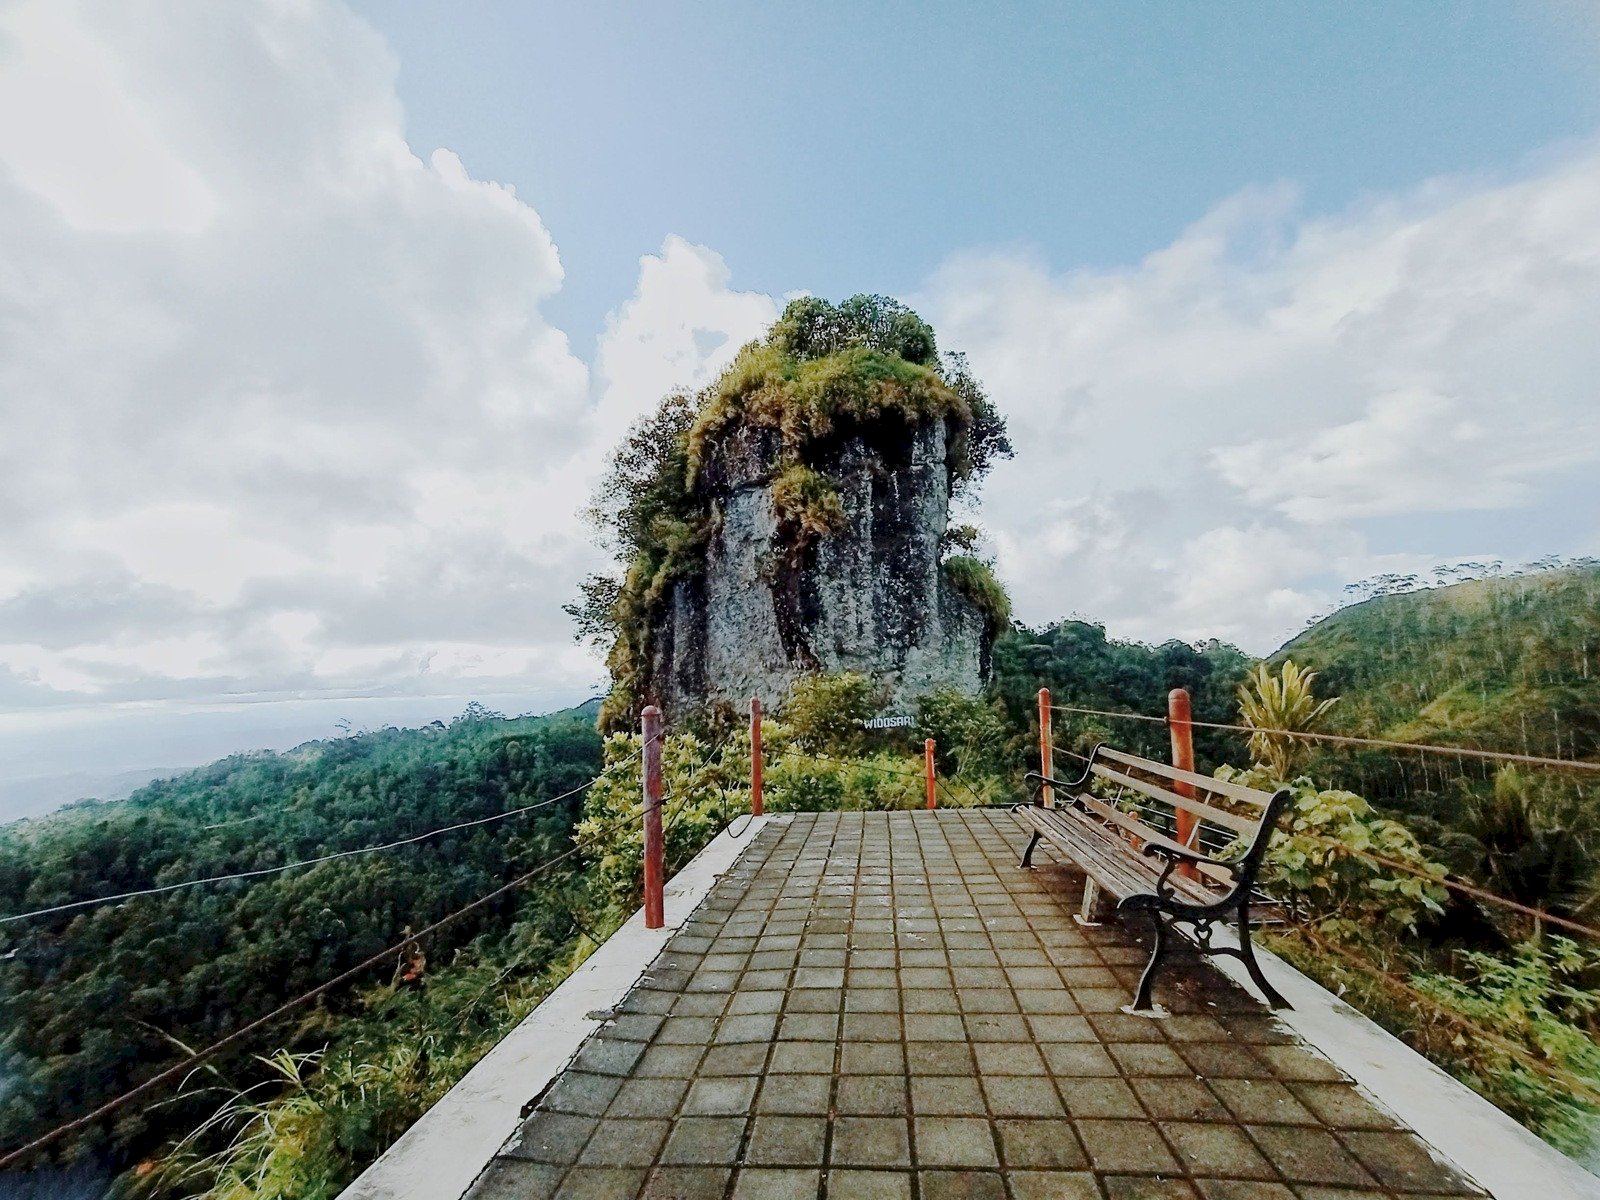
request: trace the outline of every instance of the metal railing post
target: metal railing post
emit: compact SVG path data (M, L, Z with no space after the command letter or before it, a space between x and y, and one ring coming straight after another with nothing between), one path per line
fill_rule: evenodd
M659 709L651 704L642 712L643 758L643 878L645 924L648 929L661 929L664 924L664 838L662 812L662 717Z
M1049 688L1041 687L1038 693L1039 744L1040 748L1040 772L1047 778L1053 778L1053 742L1051 700ZM1054 807L1053 787L1045 783L1041 790L1042 803L1046 808Z
M752 697L750 703L751 765L751 811L754 816L762 816L764 812L763 779L762 724L762 706L759 697Z

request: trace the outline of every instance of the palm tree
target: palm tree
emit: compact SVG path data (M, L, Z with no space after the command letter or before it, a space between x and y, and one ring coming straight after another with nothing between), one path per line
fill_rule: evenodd
M1460 830L1471 837L1479 850L1479 861L1472 873L1485 889L1528 906L1578 915L1593 905L1597 891L1588 848L1580 831L1582 814L1543 793L1525 773L1508 764L1497 771L1492 794L1470 800L1464 810ZM1534 933L1540 932L1535 920Z
M1257 731L1250 735L1249 746L1254 763L1268 771L1277 781L1287 781L1309 752L1308 740L1288 735L1313 731L1337 701L1337 697L1317 701L1312 688L1317 672L1303 671L1291 660L1286 660L1279 675L1273 675L1266 663L1259 663L1238 690L1242 724Z

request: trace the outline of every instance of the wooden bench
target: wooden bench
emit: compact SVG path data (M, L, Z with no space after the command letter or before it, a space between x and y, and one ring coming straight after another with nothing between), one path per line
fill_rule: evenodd
M1200 953L1235 955L1273 1007L1291 1007L1262 975L1250 941L1251 907L1265 899L1255 890L1256 878L1278 818L1291 799L1287 788L1270 793L1173 767L1098 744L1079 779L1065 782L1033 772L1027 778L1038 786L1039 801L1012 810L1033 833L1020 865L1029 869L1039 840L1048 840L1084 871L1087 877L1081 923L1092 924L1098 888L1118 899L1118 911L1148 911L1154 930L1154 945L1129 1012L1154 1013L1150 993L1174 923L1189 924ZM1232 917L1237 929L1237 947L1211 945L1212 923ZM1099 779L1118 793L1111 801L1091 793L1089 785ZM1044 803L1053 794L1059 807Z

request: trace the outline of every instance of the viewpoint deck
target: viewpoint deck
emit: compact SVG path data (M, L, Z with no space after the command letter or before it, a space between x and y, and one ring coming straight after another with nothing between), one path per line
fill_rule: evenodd
M542 1197L856 1198L1320 1200L1481 1195L1366 1100L1336 1069L1281 1030L1263 1007L1206 964L1177 961L1156 994L1174 1016L1158 1021L1122 1014L1147 952L1116 922L1086 930L1072 921L1083 877L1056 862L1019 870L1025 835L1008 812L947 810L934 813L800 815L765 828L623 1003L615 1021L588 1042L470 1192L478 1200L535 1200Z

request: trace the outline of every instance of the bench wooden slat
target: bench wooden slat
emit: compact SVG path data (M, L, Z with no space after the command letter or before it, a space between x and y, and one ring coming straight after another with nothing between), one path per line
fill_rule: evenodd
M1121 837L1101 823L1074 809L1025 808L1018 811L1025 821L1039 829L1056 845L1070 840L1072 858L1099 882L1102 887L1120 898L1138 892L1152 892L1165 863L1141 856ZM1168 880L1176 889L1198 904L1215 900L1215 894L1200 881L1174 873Z
M1124 828L1141 840L1191 854L1197 852L1160 833L1102 800L1084 792L1075 798L1100 816ZM1197 864L1197 870L1224 884L1231 884L1234 875L1225 869L1207 863Z
M1183 796L1179 794L1100 765L1095 763L1091 769L1094 774L1118 784L1130 787L1174 807L1186 810L1211 823L1225 826L1246 834L1253 833L1259 822L1259 818L1254 820L1210 806L1201 801Z
M1207 791L1249 803L1263 808L1272 800L1272 794L1242 785L1209 777L1122 752L1103 745L1099 751L1102 756L1141 770L1178 781L1185 782Z

